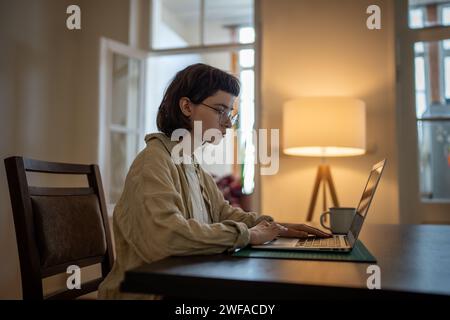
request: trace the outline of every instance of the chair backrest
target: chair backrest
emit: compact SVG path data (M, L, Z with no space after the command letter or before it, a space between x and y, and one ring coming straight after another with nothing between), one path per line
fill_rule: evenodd
M113 264L113 249L100 173L97 165L86 165L48 162L18 157L10 157L4 160L5 164L12 206L21 271L23 299L72 299L90 292L95 291L111 269ZM63 290L49 296L44 297L42 279L56 274L65 273L70 265L76 265L80 268L101 263L102 276L98 278L82 284L81 289ZM26 172L37 172L55 174L87 175L88 187L66 188L57 188L29 186Z

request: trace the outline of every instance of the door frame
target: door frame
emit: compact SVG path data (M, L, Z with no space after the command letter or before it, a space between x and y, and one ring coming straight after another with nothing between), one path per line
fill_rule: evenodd
M409 29L408 18L409 13L408 0L395 0L396 62L396 112L398 155L399 196L400 218L400 223L450 223L450 201L423 200L420 195L420 176L418 141L415 102L414 44L419 41L435 41L445 39L450 39L450 26L429 27L421 29Z
M141 115L145 110L144 101L145 103L145 74L146 70L145 65L145 61L148 56L148 52L138 49L112 39L100 37L99 86L99 93L98 138L98 160L102 177L105 197L108 213L112 215L115 204L111 204L109 195L110 187L110 140L108 137L109 134L112 104L112 81L113 59L114 54L118 54L141 61L140 70L141 74L140 81L141 91L140 89L139 105ZM144 129L144 123L145 117L141 117L140 127ZM140 138L143 139L143 131Z

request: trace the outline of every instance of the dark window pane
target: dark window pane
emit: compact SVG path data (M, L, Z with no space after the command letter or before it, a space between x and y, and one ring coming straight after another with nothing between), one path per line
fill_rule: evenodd
M140 60L132 59L118 54L114 54L113 58L112 91L112 100L111 123L131 129L137 130L138 126L138 119L140 92Z
M418 126L419 151L420 155L420 182L422 199L450 199L450 121L426 121L428 122L419 121Z
M115 203L119 200L125 180L125 178L132 161L137 153L138 134L130 134L115 132L111 132L110 135L111 146L110 147L111 151L110 176L110 188L109 193L110 203Z

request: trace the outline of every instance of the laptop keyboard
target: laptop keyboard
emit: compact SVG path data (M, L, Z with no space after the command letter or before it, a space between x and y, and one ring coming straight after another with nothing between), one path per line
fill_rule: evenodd
M295 245L298 247L312 247L310 248L319 247L332 247L337 248L341 247L340 238L338 237L334 237L332 238L313 238L303 239L299 240L297 244Z

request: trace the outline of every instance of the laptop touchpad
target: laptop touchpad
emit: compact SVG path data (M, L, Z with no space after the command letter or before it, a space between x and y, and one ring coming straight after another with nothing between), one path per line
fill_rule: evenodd
M300 240L293 238L284 238L280 237L271 242L265 245L268 246L276 246L291 247L295 247L297 243Z

